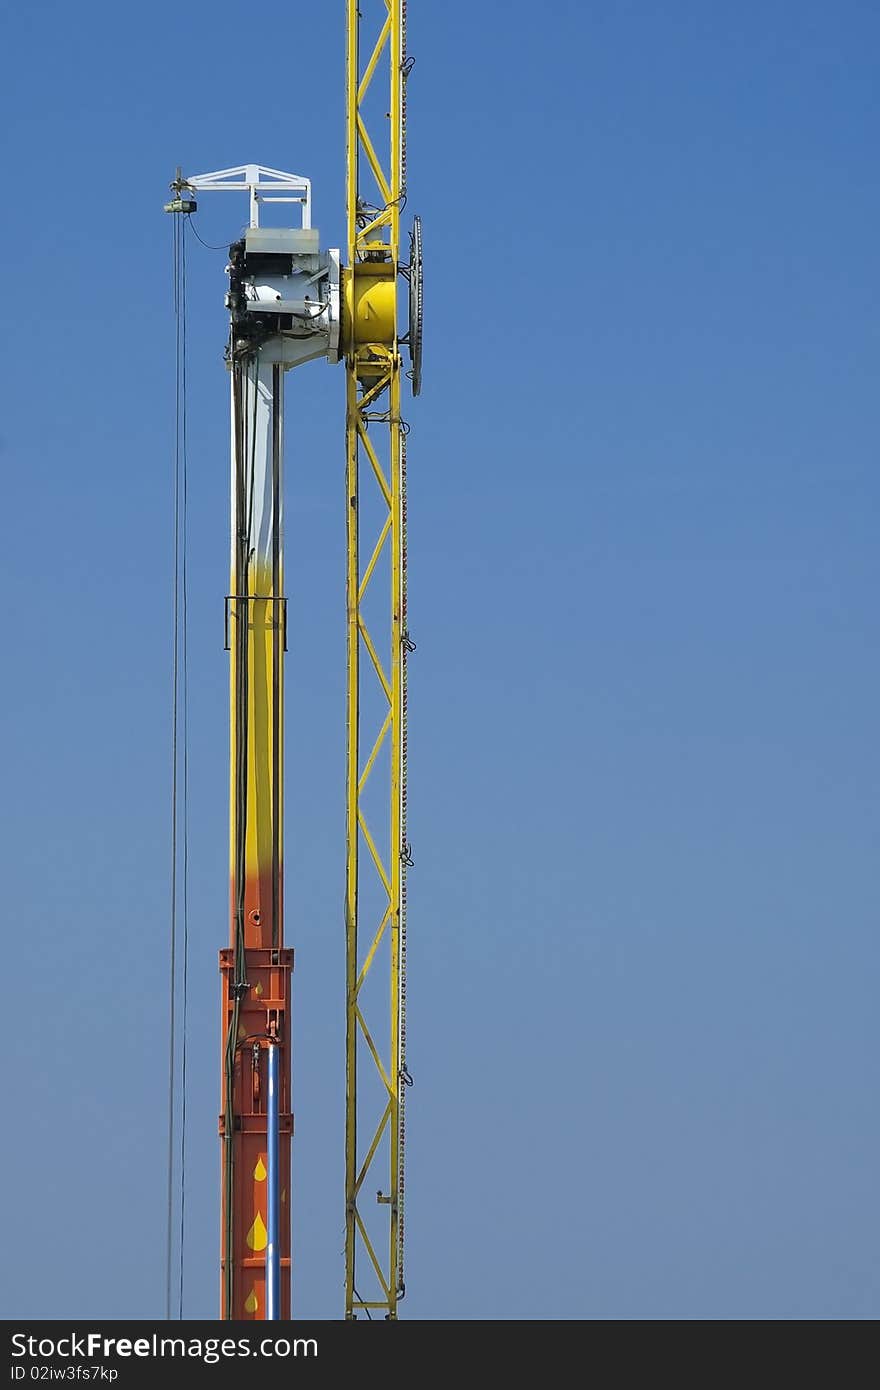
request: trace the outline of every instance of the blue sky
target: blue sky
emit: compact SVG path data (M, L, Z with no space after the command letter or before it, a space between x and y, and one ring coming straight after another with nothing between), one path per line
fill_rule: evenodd
M407 1316L422 1318L872 1318L880 1312L877 1267L877 601L878 9L870 3L597 4L433 6L410 0L410 209L424 218L427 315L424 393L410 410L411 672L410 1054ZM0 1155L4 1219L0 1298L6 1317L155 1317L163 1313L167 981L172 374L171 231L161 209L175 165L196 172L252 161L309 174L324 245L343 240L343 4L282 8L271 21L226 3L157 4L144 11L102 3L19 6L6 22L7 241L2 582L10 623L0 714L6 732L0 846L5 884L7 1139ZM291 644L288 666L287 936L295 948L295 1313L337 1318L342 1308L344 539L341 370L314 363L288 382L287 551ZM216 957L227 931L227 666L222 646L228 495L223 256L190 245L190 963L186 1314L210 1318L217 1309L219 1020ZM198 215L207 242L234 236L243 215L220 197Z

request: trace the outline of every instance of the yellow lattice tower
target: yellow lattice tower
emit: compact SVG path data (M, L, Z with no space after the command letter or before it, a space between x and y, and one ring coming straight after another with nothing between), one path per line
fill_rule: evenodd
M397 334L397 288L402 274L410 279L410 304L421 311L420 236L416 227L409 266L400 263L400 219L405 197L405 0L348 0L347 119L347 205L348 269L343 274L346 368L348 692L346 942L346 1318L374 1309L393 1319L403 1290L404 1096L409 1081L405 1057L406 948L405 877L409 856L406 832L406 659L411 646L406 627L406 426L401 417L401 342L409 340L414 391L418 390L420 322L411 317L408 339Z

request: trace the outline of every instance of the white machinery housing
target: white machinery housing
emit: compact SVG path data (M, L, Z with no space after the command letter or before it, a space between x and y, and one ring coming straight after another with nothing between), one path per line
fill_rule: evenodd
M321 251L318 231L311 226L311 184L307 178L256 165L246 165L180 180L179 191L246 190L250 196L250 224L241 239L230 246L228 306L232 320L231 358L259 349L261 362L289 368L325 355L332 363L340 360L340 255L337 249ZM262 227L258 224L261 203L297 203L301 209L301 227Z

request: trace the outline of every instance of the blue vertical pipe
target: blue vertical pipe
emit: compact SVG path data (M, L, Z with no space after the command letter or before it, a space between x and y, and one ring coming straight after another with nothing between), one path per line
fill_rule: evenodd
M280 1144L279 1140L280 1086L279 1045L271 1041L268 1047L267 1164L267 1235L266 1258L266 1320L278 1320L280 1316L280 1209L279 1194Z

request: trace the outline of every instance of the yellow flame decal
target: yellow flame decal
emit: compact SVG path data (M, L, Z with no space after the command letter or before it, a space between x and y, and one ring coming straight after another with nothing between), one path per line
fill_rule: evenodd
M258 1307L258 1302L255 1289L253 1287L245 1302L245 1309L247 1312L252 1314L256 1312Z
M253 1176L256 1181L261 1182L265 1180L267 1176L267 1171L262 1159L260 1156L254 1170Z
M257 998L262 997L263 993L263 988L261 982L258 981L254 988L254 993Z
M262 1218L258 1211L252 1226L247 1234L246 1239L247 1245L256 1252L264 1251L267 1245L268 1234Z
M240 1024L239 1029L238 1036L239 1040L240 1040L246 1037L246 1028L244 1024Z

